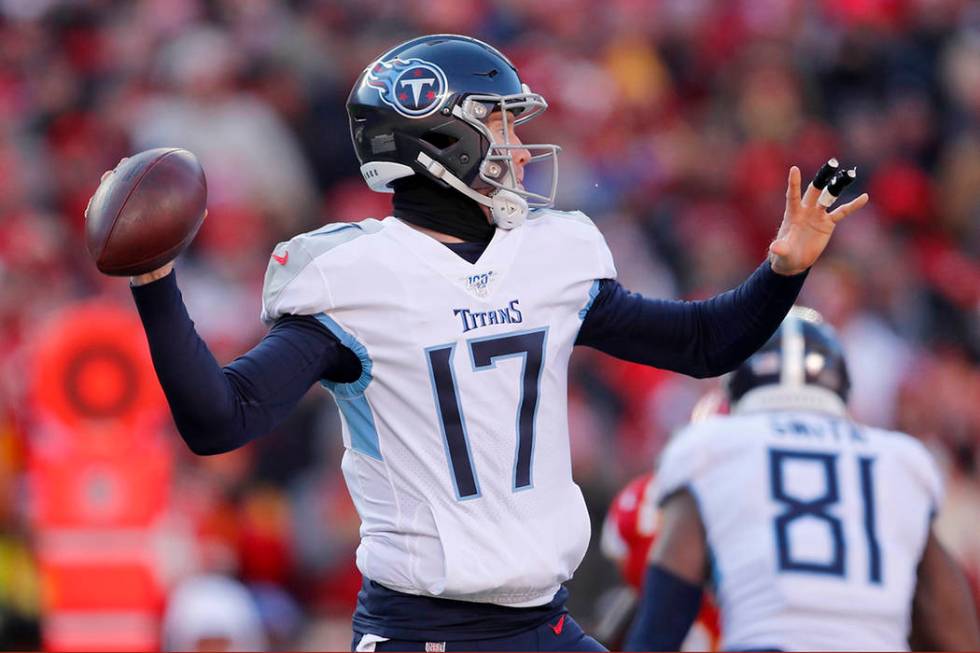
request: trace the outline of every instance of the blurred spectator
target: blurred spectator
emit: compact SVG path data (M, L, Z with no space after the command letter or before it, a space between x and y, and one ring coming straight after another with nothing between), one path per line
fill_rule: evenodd
M239 207L266 214L281 234L292 233L302 225L313 204L313 191L309 168L294 138L279 115L265 102L236 88L237 77L241 74L243 53L223 31L201 27L187 31L162 49L157 62L166 92L153 95L133 109L132 140L136 150L165 146L180 146L195 152L207 171L209 200L213 212Z
M950 499L938 522L980 587L976 529L980 481L980 262L980 8L965 0L662 0L538 0L449 0L300 2L210 0L0 0L0 430L16 450L31 433L22 415L23 371L37 321L58 308L96 295L131 306L125 282L97 275L81 243L82 211L102 172L133 151L164 145L186 146L200 156L208 176L210 217L178 267L190 312L220 360L231 360L260 337L259 292L268 254L277 241L328 222L387 215L389 198L366 190L352 152L343 101L362 66L394 43L428 31L471 33L511 52L527 83L550 101L546 116L527 125L524 141L562 144L559 205L586 209L605 232L625 286L648 295L695 299L733 286L761 261L780 217L787 166L796 163L809 175L831 155L860 168L854 193L870 190L872 206L842 228L806 284L803 297L838 327L852 361L854 409L858 419L922 436L949 464ZM335 648L349 644L349 620L359 580L354 564L358 522L339 472L340 434L328 395L314 388L296 413L266 437L231 455L201 459L186 453L175 433L170 440L179 452L172 506L196 540L196 568L257 584L262 616L277 615L266 637L276 647ZM712 381L699 382L582 351L575 355L570 380L570 426L575 469L593 513L631 476L648 471L657 452ZM5 466L0 519L0 573L20 579L0 582L0 612L37 623L31 535L20 521L24 469ZM587 627L608 570L592 552L572 582L591 589L573 593L573 609ZM0 630L4 646L17 639Z

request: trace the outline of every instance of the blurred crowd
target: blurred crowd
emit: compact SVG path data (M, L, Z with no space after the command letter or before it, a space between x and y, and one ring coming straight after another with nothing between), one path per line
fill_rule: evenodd
M501 48L551 108L521 131L524 142L561 144L558 209L582 209L595 220L611 245L624 286L650 296L698 299L735 286L761 262L782 215L787 169L796 163L807 177L832 155L859 171L849 196L869 191L872 204L842 225L806 284L801 302L821 310L843 336L854 381L852 413L866 423L910 432L931 446L947 477L948 499L938 519L941 534L976 581L980 576L980 28L980 5L964 0L604 0L348 0L321 2L312 0L0 0L0 616L0 647L30 644L42 592L31 574L32 532L24 459L30 448L30 415L23 415L27 353L37 326L71 304L97 297L130 308L126 282L98 275L84 248L83 211L103 172L129 153L157 146L183 146L198 154L208 176L210 215L177 272L192 317L219 360L229 361L261 338L260 288L273 244L328 222L387 216L390 198L370 192L360 179L343 108L352 82L364 67L393 44L422 33L454 32L476 36ZM210 459L191 456L174 432L168 438L176 459L172 508L185 520L194 552L185 573L222 574L248 586L271 647L346 647L353 598L360 581L352 558L359 524L341 479L339 420L328 394L315 388L285 424L242 450ZM598 529L610 497L633 476L648 469L672 431L686 422L696 401L719 381L697 381L581 350L574 356L569 408L575 470ZM594 598L615 579L594 540L588 558L571 585L573 613L587 626L596 615Z

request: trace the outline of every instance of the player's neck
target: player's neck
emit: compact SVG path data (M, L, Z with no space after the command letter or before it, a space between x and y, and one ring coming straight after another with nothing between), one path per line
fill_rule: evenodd
M440 187L435 181L417 175L394 181L393 187L394 193L392 200L393 215L402 221L443 243L490 242L496 229L478 203L453 189Z

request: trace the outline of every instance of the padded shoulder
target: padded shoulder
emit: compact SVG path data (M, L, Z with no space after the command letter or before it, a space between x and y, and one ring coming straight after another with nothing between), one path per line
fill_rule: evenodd
M675 492L691 485L711 464L710 456L713 449L711 442L720 423L717 418L689 425L676 434L671 440L661 456L656 476L656 500L658 504Z
M364 236L380 232L384 227L383 223L373 218L354 223L333 223L278 244L272 253L265 276L262 298L263 303L262 320L269 324L285 314L308 315L320 313L330 308L332 304L328 286L317 264L334 250Z
M605 240L597 226L587 215L580 211L562 211L551 209L536 209L530 213L527 225L530 229L558 230L566 238L585 241L588 252L592 254L589 275L594 279L615 279L617 274L612 255ZM579 252L568 248L567 254L577 256ZM575 260L578 265L587 264L587 260Z

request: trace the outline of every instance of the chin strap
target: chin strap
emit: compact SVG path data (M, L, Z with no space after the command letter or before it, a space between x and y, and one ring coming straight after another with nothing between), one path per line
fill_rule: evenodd
M457 177L451 173L440 163L434 160L423 152L419 152L416 160L434 177L446 183L454 189L480 204L489 208L492 221L496 226L508 230L520 226L525 220L529 211L527 202L523 197L511 191L500 189L489 196L479 193L465 184Z

